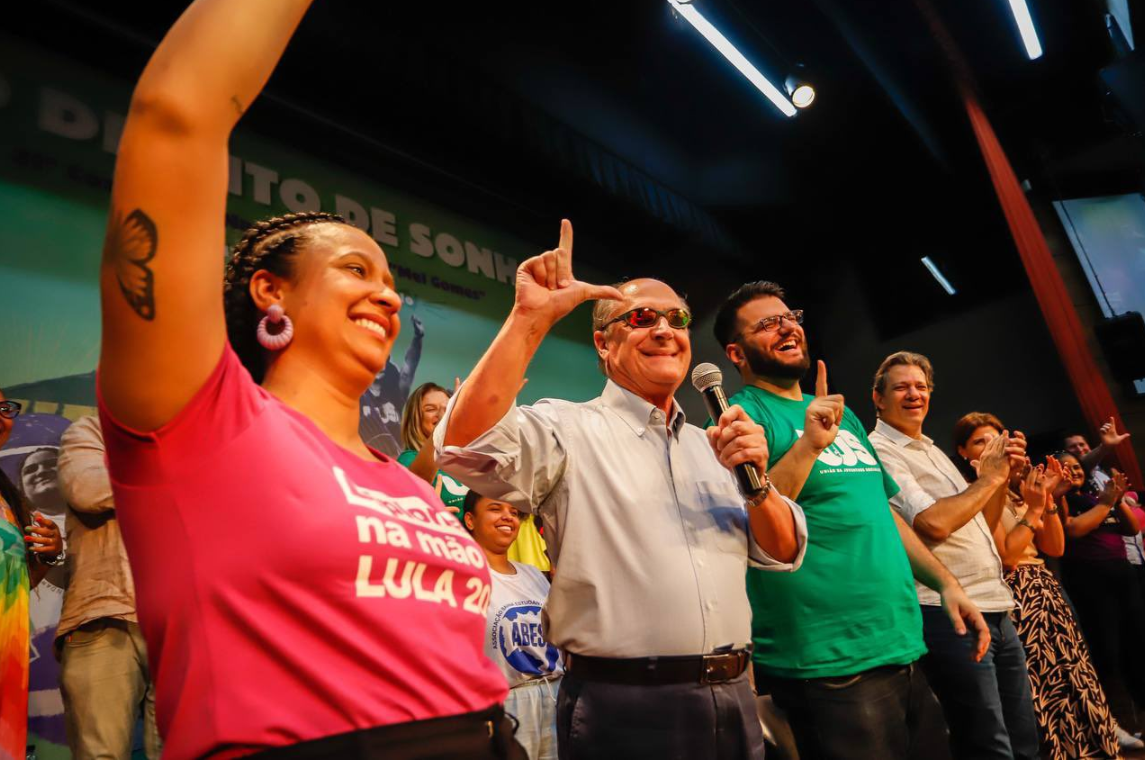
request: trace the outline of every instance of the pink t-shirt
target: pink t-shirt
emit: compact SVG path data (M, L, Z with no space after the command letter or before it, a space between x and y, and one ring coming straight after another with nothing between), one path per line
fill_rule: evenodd
M309 420L257 386L228 345L213 375L175 419L153 433L138 433L115 423L101 403L101 414L119 520L135 578L139 616L157 689L157 715L166 757L233 756L358 729L482 710L506 698L506 680L483 652L484 620L492 586L484 554L426 484L383 454L370 463L335 444Z

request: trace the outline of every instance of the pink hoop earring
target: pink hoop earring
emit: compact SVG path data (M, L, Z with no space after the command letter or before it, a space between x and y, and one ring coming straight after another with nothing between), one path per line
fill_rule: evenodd
M272 304L269 308L266 315L259 322L257 328L257 339L260 345L269 350L276 351L284 349L291 341L293 337L293 325L291 320L285 313L282 307L278 304ZM281 330L273 334L269 331L268 323L281 326Z

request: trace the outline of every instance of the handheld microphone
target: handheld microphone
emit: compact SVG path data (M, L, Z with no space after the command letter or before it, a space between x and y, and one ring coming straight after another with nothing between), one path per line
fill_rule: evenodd
M709 413L713 421L718 421L720 416L730 407L722 387L722 372L716 365L709 363L701 363L694 368L691 377L694 387L701 393ZM749 498L763 490L757 468L749 463L740 463L733 468L742 492Z

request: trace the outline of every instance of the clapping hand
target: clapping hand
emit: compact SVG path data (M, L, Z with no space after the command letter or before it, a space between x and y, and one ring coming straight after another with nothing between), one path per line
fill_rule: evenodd
M834 442L844 414L844 397L839 394L828 394L827 373L825 363L819 360L815 396L805 411L805 423L804 438L818 451L824 450Z
M1011 474L1016 474L1024 471L1029 464L1029 461L1026 455L1026 450L1027 442L1024 433L1020 431L1015 431L1010 433L1006 448L1006 453L1010 463L1010 470Z
M596 299L609 299L622 300L623 296L615 287L594 285L575 280L572 269L573 231L571 223L565 218L561 223L561 231L558 247L526 260L518 268L516 278L515 311L527 316L540 319L549 327L554 324L583 302Z
M1028 472L1019 487L1022 498L1027 507L1027 516L1034 518L1038 517L1046 507L1048 490L1044 465L1039 465Z
M1111 472L1112 476L1102 489L1099 499L1102 503L1115 505L1118 502L1128 489L1128 481L1126 476L1121 472L1114 468Z
M1003 433L989 441L983 449L980 459L971 462L980 477L995 477L1005 481L1009 478L1011 464L1008 455L1008 444L1009 440L1007 434Z
M1054 500L1065 494L1069 490L1072 485L1065 472L1059 460L1052 456L1047 456L1044 470L1045 476L1046 489L1051 495Z

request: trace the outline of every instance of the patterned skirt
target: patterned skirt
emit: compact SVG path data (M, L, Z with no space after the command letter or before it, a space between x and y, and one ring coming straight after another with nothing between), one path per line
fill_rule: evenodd
M1014 594L1019 607L1013 612L1015 626L1025 649L1034 707L1045 756L1055 760L1071 758L1113 758L1119 756L1114 720L1094 668L1084 639L1057 580L1045 566L1038 564L1021 565L1004 577Z

